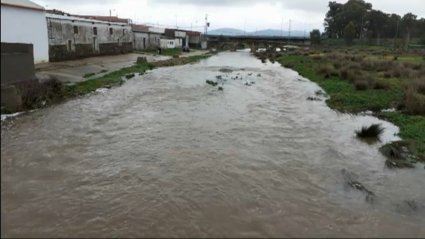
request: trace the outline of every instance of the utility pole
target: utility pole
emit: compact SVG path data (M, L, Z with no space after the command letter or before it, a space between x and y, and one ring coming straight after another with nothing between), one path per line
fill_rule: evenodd
M291 21L290 19L289 24L288 39L288 48L290 43L291 29Z
M281 37L283 37L283 22L284 18L282 16L281 27Z
M397 38L399 26L400 20L399 18L397 25L397 27L395 37L393 41L393 50L394 50L396 38Z
M177 15L175 15L176 24L176 28L178 28L177 25Z

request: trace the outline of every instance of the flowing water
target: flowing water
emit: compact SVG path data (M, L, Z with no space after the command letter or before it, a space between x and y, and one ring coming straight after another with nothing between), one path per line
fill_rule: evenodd
M337 113L328 108L324 102L306 101L319 87L278 64L264 64L249 55L249 51L220 54L192 65L158 69L133 79L119 88L73 100L63 104L7 120L11 126L2 128L1 146L1 237L308 237L425 237L425 172L423 165L411 170L390 170L384 167L385 158L376 150L381 144L395 139L398 128L391 124L382 122L386 129L382 143L371 145L354 138L354 131L364 125L382 121L369 116L355 116ZM355 173L359 181L376 195L373 203L365 200L365 194L347 186L342 169ZM215 80L215 75L223 75L224 92L204 83L206 79ZM233 73L219 73L224 66L233 69ZM256 82L251 86L244 85L245 81Z

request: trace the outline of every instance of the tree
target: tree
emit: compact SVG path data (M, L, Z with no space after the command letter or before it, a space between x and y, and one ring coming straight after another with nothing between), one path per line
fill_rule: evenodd
M351 45L352 44L356 34L356 30L355 26L353 22L349 22L349 24L345 27L344 32L344 38L346 42L347 45Z
M314 29L314 30L310 32L310 38L311 44L318 45L321 43L321 34L320 30L316 29Z
M401 20L403 25L403 30L405 31L406 35L406 48L407 48L410 42L410 38L412 31L414 31L416 24L416 22L417 16L411 13L406 13Z

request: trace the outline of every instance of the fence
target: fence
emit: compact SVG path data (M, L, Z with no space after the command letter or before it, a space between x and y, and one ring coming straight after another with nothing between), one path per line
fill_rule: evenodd
M34 55L33 54L33 44L10 43L6 43L2 42L1 45L1 86L15 84L35 79Z

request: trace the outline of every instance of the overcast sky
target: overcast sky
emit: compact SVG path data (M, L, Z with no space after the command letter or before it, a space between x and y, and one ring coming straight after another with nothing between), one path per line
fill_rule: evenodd
M323 21L329 0L32 0L49 9L58 9L73 14L109 15L109 9L116 10L111 13L124 18L130 18L139 23L145 23L158 24L163 27L176 27L190 29L192 24L194 30L203 31L201 26L205 25L205 15L208 14L208 20L211 24L210 30L221 28L237 28L242 30L251 31L267 29L281 29L283 18L283 29L288 30L290 19L292 23L292 30L310 30L316 28L323 29ZM373 8L390 13L396 13L402 15L408 12L412 12L420 18L425 16L425 0L368 0L373 4ZM339 2L346 2L346 0L335 0Z

